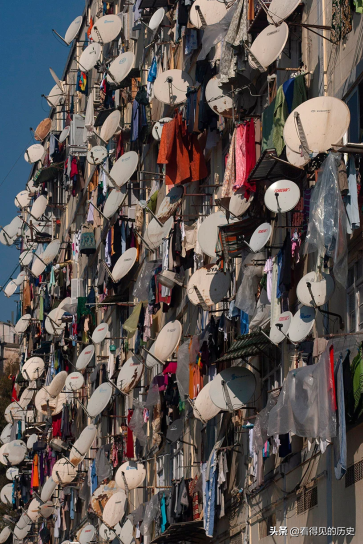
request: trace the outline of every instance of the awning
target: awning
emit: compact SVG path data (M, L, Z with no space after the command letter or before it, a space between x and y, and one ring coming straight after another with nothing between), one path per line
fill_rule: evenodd
M158 544L181 543L185 542L199 544L207 543L211 542L211 538L207 537L203 525L203 521L191 521L189 522L183 522L170 525L163 534L151 541L151 544L158 543Z
M39 170L39 174L34 176L33 181L34 186L37 187L41 184L45 182L56 180L58 179L58 173L64 169L64 162L59 163L55 163L48 167Z
M248 178L248 182L269 181L276 181L282 179L288 179L292 181L300 181L305 175L304 169L295 166L288 162L277 157L275 148L264 151L253 170L251 172Z
M236 359L245 358L262 354L275 359L275 354L276 348L268 338L261 332L249 333L251 334L240 335L232 345L225 355L218 359L216 363L220 362L236 360Z

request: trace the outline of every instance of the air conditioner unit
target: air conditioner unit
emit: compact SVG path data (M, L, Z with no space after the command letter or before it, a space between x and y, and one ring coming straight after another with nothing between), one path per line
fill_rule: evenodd
M83 280L81 279L77 278L75 279L71 279L71 296L72 304L77 302L77 299L84 296Z
M93 89L93 95L94 105L97 105L101 103L100 90L99 86L100 85L96 84Z

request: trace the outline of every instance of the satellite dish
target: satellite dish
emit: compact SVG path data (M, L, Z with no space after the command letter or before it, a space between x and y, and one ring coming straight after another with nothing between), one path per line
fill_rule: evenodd
M256 38L252 44L250 50L253 55L265 69L275 61L281 54L286 44L289 34L289 29L287 24L284 21L280 26L270 25L265 28ZM248 60L251 67L255 69L258 68L251 55L249 55Z
M205 26L213 25L218 23L224 18L228 11L227 5L223 2L219 2L218 0L196 0L190 9L189 16L190 21L196 28L200 29Z
M53 416L61 412L65 403L66 403L68 398L67 393L61 392L56 398L52 398L44 388L43 388L38 391L35 397L34 402L36 408L38 412L44 415L48 415L48 412Z
M43 141L48 135L51 129L52 121L50 118L47 118L42 121L39 124L34 132L34 136L35 140L39 141Z
M69 135L70 130L70 126L66 126L62 131L59 138L59 143L63 143Z
M36 386L35 382L29 383L29 387L25 388L18 402L20 406L25 410L31 401L34 395L35 386Z
M120 522L123 517L125 512L126 500L126 493L122 490L115 493L110 497L105 506L102 517L104 523L110 527L114 527L118 523Z
M10 246L14 244L15 238L12 238L7 235L7 231L8 225L7 226L3 228L0 232L0 242L4 245Z
M148 350L149 353L146 354L146 358L145 363L148 368L151 368L155 366L159 362L153 357L151 356L155 354L155 341Z
M106 44L111 42L116 39L119 34L121 30L122 24L121 18L117 15L111 15L106 15L102 17L96 21L92 28L91 35L92 40L101 44Z
M284 140L287 146L296 153L300 152L301 141L300 141L297 123L296 114L298 114L304 131L309 149L314 153L319 153L326 152L334 144L339 142L348 129L350 122L350 112L347 104L338 98L326 96L321 96L305 101L292 111L287 119L284 128L283 134Z
M63 104L64 93L65 92L61 91L58 85L55 85L51 90L48 95L48 96L45 97L50 107L54 107L55 108L61 104L62 102ZM62 85L63 87L64 83L63 81Z
M122 392L126 394L130 392L137 384L141 378L143 373L143 365L135 356L131 356L122 366L117 379L117 386Z
M106 148L102 146L94 146L88 151L87 156L87 160L90 164L94 165L98 165L102 163L106 158L108 156L108 152Z
M184 192L184 188L181 186L174 186L168 193L165 197L161 203L156 217L158 218L160 222L164 224L171 216L173 216L181 202Z
M73 446L70 453L70 459L71 463L75 465L79 463L82 459L84 455L86 455L96 437L97 433L97 427L92 424L85 427L76 441Z
M121 114L120 110L115 110L108 116L106 120L103 124L101 128L100 137L103 141L108 142L114 135L118 130L120 126ZM112 176L110 172L111 178Z
M0 495L0 498L2 503L7 505L12 504L12 494L13 484L11 483L7 484L1 489Z
M80 29L82 24L83 16L78 16L69 26L65 35L64 41L69 45L74 39L77 35Z
M22 228L23 222L22 218L18 216L15 216L11 222L10 223L10 224L5 227L6 233L8 236L12 238L16 238L18 235L19 230Z
M60 335L66 326L66 323L62 323L61 319L65 312L59 305L58 307L52 310L49 313L45 321L45 328L48 334L53 335ZM34 263L33 266L34 268Z
M21 266L28 266L30 265L33 258L33 254L31 250L26 250L22 252L19 257L19 262Z
M114 81L118 84L125 79L130 72L134 65L135 59L135 55L131 52L125 52L120 55L110 64L106 78L108 82L112 84Z
M178 440L180 439L183 434L184 427L184 423L182 419L176 419L176 420L172 422L169 426L167 430L166 436L166 440L170 443L173 444Z
M216 255L215 250L219 232L218 227L224 225L228 223L225 213L221 211L219 211L210 214L206 219L202 222L198 231L198 241L203 253L215 259Z
M17 402L13 402L9 404L5 410L4 415L5 419L8 423L12 423L14 419L15 420L19 420L23 419L24 414L24 410L21 408Z
M272 230L272 226L268 223L262 223L254 232L250 240L249 245L253 252L257 253L263 249L269 240L271 235Z
M228 90L228 92L224 91L225 86L222 88L220 85L220 78L216 77L211 78L207 84L205 91L205 98L209 106L214 112L227 118L233 118L233 105L232 92ZM219 4L217 0L216 1Z
M244 215L250 206L254 197L252 193L248 200L245 196L245 194L239 193L235 193L230 197L229 208L230 213L237 217L240 217Z
M95 526L88 524L81 531L78 538L79 544L89 544L92 540L96 532Z
M29 205L31 198L29 191L25 190L20 192L16 195L14 202L16 207L23 208Z
M15 331L17 334L21 334L25 332L29 325L31 319L31 315L29 314L25 314L19 319L14 328L15 328Z
M93 345L89 345L84 348L84 349L78 357L76 364L76 369L78 370L82 370L87 367L91 360L92 360L95 350L94 346Z
M0 438L2 443L5 444L9 443L11 439L11 437L12 423L8 423L4 428L1 433Z
M45 502L49 501L53 494L57 486L57 483L53 480L52 476L50 476L45 483L42 488L41 495L41 499L44 503Z
M9 526L5 526L0 533L0 544L1 544L5 543L7 539L8 539L12 532ZM12 470L14 470L13 468Z
M127 195L126 191L120 190L112 189L106 200L103 211L103 215L108 219L110 219L122 205Z
M208 382L202 389L197 396L194 403L193 410L194 417L200 420L207 422L218 414L220 410L212 401L210 397L210 388L213 382Z
M111 177L119 187L123 186L124 184L128 182L136 170L138 165L138 154L134 151L129 151L121 156L115 163L112 168L110 172Z
M286 19L293 13L300 3L299 0L273 0L268 7L267 5L267 18L268 22L274 24L278 25L282 21Z
M111 480L106 484L102 484L96 489L92 495L90 502L91 507L98 516L102 517L103 510L106 504L110 497L118 491L115 481Z
M157 10L155 12L152 16L149 22L148 26L150 30L155 31L158 29L162 22L164 18L165 14L165 9L161 7Z
M7 449L8 443L4 444L0 447L0 461L3 465L8 466L7 453ZM9 442L10 444L10 439Z
M293 317L288 331L288 335L291 341L297 343L301 342L308 336L312 329L314 325L315 321L315 309L307 306L302 306Z
M101 324L97 326L92 335L92 342L95 344L99 344L105 339L107 335L109 330L108 325L107 323L101 323Z
M186 101L187 88L192 86L193 82L189 74L180 70L174 69L165 71L158 75L154 83L154 95L162 103L173 105L179 104Z
M51 397L56 398L63 389L68 375L66 371L62 371L57 374L56 375L48 386L45 386L46 391L48 392Z
M77 474L77 469L66 459L62 458L55 463L53 467L52 473L52 477L55 483L60 484L68 484L72 482L76 478Z
M171 216L167 222L162 226L153 218L148 225L145 235L145 239L147 244L151 250L155 250L162 244L163 240L169 236L171 229L173 225L173 219Z
M45 151L44 147L40 144L33 144L32 146L28 147L24 155L25 160L29 163L32 164L36 162L41 160L43 158Z
M125 480L129 490L135 489L141 485L145 479L146 475L146 471L144 465L140 463L138 463L131 461L129 461L122 464L118 469L115 476L115 480L118 487L126 491L125 486Z
M19 474L19 468L15 467L11 467L7 469L6 474L7 479L13 481ZM0 540L1 542L1 537Z
M299 201L300 197L300 191L298 186L293 182L289 180L279 180L270 185L266 191L264 197L264 201L267 208L274 213L284 213L293 209Z
M156 141L160 141L164 125L169 122L173 119L169 117L165 117L156 122L153 127L152 131L152 135L153 137ZM164 8L159 8L162 9Z
M252 397L255 391L256 385L256 379L252 372L243 367L232 367L218 373L211 383L210 392L210 397L213 403L221 410L228 410L227 397L226 392L228 392L231 405L234 410L242 408Z
M205 304L209 307L221 301L226 295L231 285L231 276L229 271L224 272L217 267L219 266L214 266L211 268L203 267L197 270L191 277L188 283L187 290L189 301L196 306L200 304L199 296L201 296Z
M18 286L14 280L11 280L7 285L4 290L4 292L5 296L9 298L10 297L14 294Z
M41 514L40 513L40 507L42 503L38 498L34 498L30 503L28 509L26 513L30 520L35 523L39 518Z
M27 276L27 275L26 271L21 271L18 275L16 279L14 281L18 287L19 286L22 285L25 280Z
M112 542L116 537L116 533L112 530L107 527L104 523L102 523L99 529L99 537L104 541L110 541Z
M61 243L59 239L56 239L51 242L48 245L42 255L42 259L46 264L50 264L55 258L58 254L60 250Z
M310 272L302 277L297 286L296 294L300 302L306 306L313 307L315 302L316 306L320 307L330 300L334 292L335 288L334 278L330 275L322 273L322 279L318 281L316 272ZM309 282L313 298L308 287Z
M47 265L46 264L42 262L42 254L39 259L38 256L34 254L34 259L31 270L32 274L36 277L40 276L43 272L45 269Z
M37 434L34 433L30 435L27 441L27 442L26 446L28 450L32 450L33 449L33 445L38 441L38 437Z
M41 516L47 519L52 515L54 514L55 508L53 502L49 502L42 504L40 507L40 512Z
M47 198L43 195L40 195L35 201L30 212L33 217L38 220L44 214L48 204Z
M31 529L31 524L28 516L25 512L19 519L16 525L15 525L13 533L18 540L21 541L27 536ZM8 484L11 485L12 487L12 484Z
M82 69L87 72L94 68L94 67L100 58L102 49L99 43L92 43L87 46L85 50L83 51L79 60L79 64Z
M55 72L52 68L49 68L50 72L51 75L56 84L59 88L62 93L64 92L64 88L62 83L58 77Z
M12 466L20 464L24 459L27 453L27 449L26 445L23 441L19 440L13 440L7 444L7 457L8 463L12 465Z
M285 339L289 329L291 322L292 316L292 312L286 311L281 314L277 319L272 322L269 337L273 343L278 344Z
M74 372L70 374L69 374L65 382L66 390L69 391L77 391L82 388L82 387L84 383L84 378L82 374L78 372Z
M90 399L87 406L87 411L90 417L93 418L100 414L104 410L108 404L112 396L112 387L109 382L102 384L95 390Z
M177 347L180 341L182 333L182 326L180 322L176 320L173 320L166 324L159 333L157 338L155 342L155 356L161 361L165 362L173 353Z
M134 542L133 533L134 528L132 523L130 519L126 519L126 520L122 527L118 523L115 527L116 534L119 538L122 543L125 544L131 544Z
M112 271L112 278L115 283L119 281L128 274L135 264L137 259L137 253L138 253L136 248L130 248L126 250L116 262Z
M292 164L297 167L301 168L305 166L310 160L310 158L305 159L303 155L301 153L297 153L293 151L287 146L285 147L286 151L286 156L289 163Z

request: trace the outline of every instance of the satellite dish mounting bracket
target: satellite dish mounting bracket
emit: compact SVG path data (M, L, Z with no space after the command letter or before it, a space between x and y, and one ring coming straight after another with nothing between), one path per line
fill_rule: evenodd
M275 325L276 327L279 331L285 338L289 339L289 340L296 348L299 344L300 343L293 342L282 330L283 324L281 323L276 323Z
M70 44L68 44L60 34L54 29L52 29L52 31L68 48Z
M312 294L311 282L306 282L307 287L312 298L313 305L314 309L316 309L321 313L325 315L330 315L338 318L339 320L339 326L342 331L344 328L344 323L342 318L341 315L333 312L330 312L326 310L322 310L321 307L317 306L313 293Z

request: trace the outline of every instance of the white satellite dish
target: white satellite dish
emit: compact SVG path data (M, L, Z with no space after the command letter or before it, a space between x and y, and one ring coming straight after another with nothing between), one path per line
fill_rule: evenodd
M285 339L289 329L291 323L292 317L292 313L288 311L281 313L278 318L271 323L270 335L269 336L273 343L278 344Z
M128 489L130 490L134 489L138 487L142 484L145 479L146 475L146 470L143 464L131 461L127 461L120 466L117 471L115 476L115 480L118 487L126 491L125 484L125 480Z
M18 540L21 541L27 536L31 529L31 524L29 518L25 512L19 519L16 525L15 525L13 533ZM13 544L15 544L14 542L13 540Z
M102 523L99 529L99 536L102 540L103 541L110 541L112 542L116 537L116 532L109 528L103 523Z
M22 393L18 402L20 406L25 410L31 401L34 395L34 391L36 387L36 383L35 382L31 382L28 387L24 389Z
M135 55L131 52L126 52L121 54L110 64L106 78L109 83L115 82L118 84L125 79L130 72L134 65L135 59Z
M65 382L66 390L69 391L78 391L82 387L84 383L84 379L83 375L79 372L72 372L72 373L68 375L66 380Z
M287 18L293 13L300 3L299 0L273 0L268 7L267 5L267 18L268 22L277 25Z
M156 216L161 223L165 223L171 216L173 216L177 209L180 204L184 194L184 188L181 186L174 186L168 193L165 197L161 203Z
M5 296L9 298L10 297L14 294L18 286L14 280L11 280L7 285L4 290L4 292Z
M10 442L11 438L12 422L6 425L2 431L0 437L1 442L4 444L6 444Z
M103 141L108 142L114 135L118 130L120 126L121 114L120 110L115 110L107 117L101 128L100 137ZM110 174L112 178L112 174L110 173Z
M193 411L194 417L200 420L207 422L218 414L220 410L212 401L210 397L210 389L213 381L206 384L199 393L196 398L194 402Z
M24 155L25 160L29 163L32 164L36 162L41 160L43 158L45 151L44 147L40 144L33 144L32 146L28 147Z
M7 539L8 539L12 532L9 526L5 526L0 533L0 544L1 544L5 543ZM13 470L15 469L10 469Z
M52 473L52 477L55 483L60 484L67 484L72 482L76 478L77 474L77 469L66 459L62 458L55 463L53 467Z
M286 151L286 157L289 163L292 164L297 167L301 168L305 166L310 160L310 158L304 158L303 154L299 153L297 153L292 150L287 146L285 147Z
M91 35L92 40L101 44L106 44L111 42L116 39L119 34L121 30L122 24L121 18L117 15L110 14L102 17L95 22L92 28Z
M56 375L48 386L45 386L46 391L48 392L51 397L56 398L62 390L64 388L66 380L68 375L66 371L62 371L57 374Z
M127 195L126 191L120 190L112 189L108 196L103 209L103 215L108 219L110 219L122 205Z
M51 263L55 258L58 254L60 250L61 243L59 239L56 239L49 243L42 255L42 259L47 265Z
M58 307L50 311L46 318L45 323L45 328L48 334L53 335L60 335L65 328L67 323L62 323L61 319L65 312L62 307ZM34 263L33 266L34 268Z
M28 266L30 265L33 258L33 252L30 250L26 250L22 252L19 257L19 262L21 266Z
M149 354L148 352L146 355L145 363L148 368L151 368L155 366L158 362L152 355L156 354L155 353L155 341L148 350Z
M115 493L111 496L107 502L103 511L102 518L105 524L110 527L114 527L118 523L120 522L125 512L126 500L126 493L122 490Z
M254 374L244 367L232 367L218 373L211 383L210 392L210 398L215 405L222 410L228 410L229 407L227 402L228 396L231 406L235 410L239 409L247 403L252 397L255 391L256 385L256 380Z
M226 295L231 285L231 276L229 271L224 272L217 267L219 266L214 266L210 268L204 267L197 270L191 277L188 283L187 290L187 294L190 302L196 306L200 304L199 296L200 294L205 304L209 307L221 301Z
M69 45L74 39L77 35L80 29L82 24L83 16L78 16L70 25L67 30L65 36L64 41Z
M169 122L173 119L169 117L164 117L166 118L162 118L154 124L152 131L152 135L153 137L156 141L160 141L164 125Z
M45 213L48 203L47 199L44 195L40 195L35 201L31 209L31 215L36 219L40 219L43 214Z
M164 239L168 237L174 221L171 216L168 221L162 226L153 218L148 225L145 235L145 239L148 246L153 250L157 249L162 243Z
M45 502L49 501L53 494L58 484L53 480L52 476L50 476L45 483L42 488L41 495L41 499L44 503Z
M16 207L23 208L29 205L31 198L29 191L25 190L20 192L16 195L14 202Z
M76 369L78 370L82 370L87 367L91 360L92 360L95 350L94 346L92 344L90 345L85 347L84 349L78 357L76 364Z
M5 227L6 233L9 237L13 238L17 237L21 228L22 228L23 222L22 218L18 216L15 216L10 223L10 224Z
M45 97L47 101L49 106L55 108L63 103L64 96L64 92L62 92L57 84L51 89L51 90L48 95L48 96ZM64 82L62 82L62 87L64 84Z
M296 114L298 114L307 141L308 147L313 153L317 153L326 152L334 144L339 142L348 129L350 122L350 112L347 104L338 98L326 96L321 96L305 101L293 110L287 119L284 128L283 134L284 140L287 146L296 153L300 152L301 141L300 141L297 123Z
M138 253L136 248L130 248L126 250L116 262L112 271L112 278L114 282L118 282L130 272L136 262L137 258L137 253Z
M234 215L232 216L240 217L244 215L250 206L254 197L252 193L248 200L245 196L245 194L239 193L235 193L230 197L229 208L230 213Z
M50 397L50 396L44 388L43 388L38 391L35 398L34 403L36 408L38 412L44 415L48 415L48 412L53 416L61 412L65 403L67 402L68 398L68 393L62 392L55 398Z
M89 400L87 407L87 411L90 417L93 418L100 414L104 410L108 404L112 396L112 388L111 384L107 382L108 383L101 384L94 392Z
M40 141L44 141L45 139L48 135L50 131L52 123L52 120L49 118L44 118L38 125L34 132L34 136L35 140Z
M123 186L124 184L128 182L136 170L138 165L138 154L134 151L129 151L121 156L115 163L112 168L110 172L111 177L119 187Z
M125 544L131 544L135 541L133 535L134 529L133 525L130 519L127 519L121 528L120 524L116 524L115 528L116 534L119 538L122 543Z
M80 463L77 461L80 456L84 456L88 451L97 435L97 427L92 424L85 427L76 441L73 446L70 453L70 459L73 465ZM74 458L77 462L73 462Z
M52 515L53 515L55 510L55 505L52 503L54 502L46 502L40 506L40 512L41 516L47 519Z
M155 357L164 363L173 353L177 347L180 341L182 333L182 326L179 320L173 320L166 324L159 333L155 342Z
M134 356L132 356L123 364L119 373L117 380L117 386L122 392L126 394L130 392L137 384L142 377L144 368L141 362Z
M78 540L79 544L89 544L92 540L96 532L96 530L94 526L89 524L82 528L82 529L79 535Z
M39 518L41 514L40 513L40 507L42 503L38 498L34 498L30 503L26 513L30 520L35 523Z
M218 0L196 0L193 4L190 10L189 15L190 22L197 28L199 29L206 25L207 26L213 25L218 23L224 18L228 11L227 4L223 2L219 2Z
M7 469L6 474L6 478L11 481L13 481L19 474L19 468L15 467L11 467ZM0 537L0 541L1 543L1 539Z
M12 466L20 464L24 459L27 453L27 449L26 445L23 441L19 440L13 440L7 444L7 452L8 456L7 457L8 461Z
M37 277L41 275L45 269L47 265L42 260L43 255L42 253L39 257L35 254L34 254L32 266L31 271L34 276Z
M273 183L273 184L269 186L264 195L264 201L267 208L274 213L284 213L293 209L299 201L300 197L300 191L298 186L293 182L289 180L283 180L283 179Z
M33 445L38 441L38 437L37 434L34 433L30 435L27 441L27 443L26 445L28 450L32 450L33 449Z
M70 126L66 126L62 131L59 137L59 143L63 143L67 138L69 135L70 130Z
M0 448L0 461L3 465L8 466L7 453L7 447L10 442L10 439L8 443L2 445Z
M165 14L165 9L161 7L157 10L155 12L150 19L148 26L150 30L155 31L158 29L162 22L164 18Z
M99 43L92 43L87 46L85 50L83 51L79 60L79 64L82 69L86 72L94 68L94 67L100 58L102 49Z
M108 152L106 148L102 146L94 146L88 151L87 156L87 160L90 164L94 165L98 165L102 163L106 158L108 156Z
M257 60L265 69L279 57L285 47L289 34L289 29L287 24L284 21L280 26L270 25L260 32L252 44L250 50L253 55ZM249 55L248 60L251 67L255 69L258 68L251 55Z
M14 281L18 287L19 286L22 285L25 280L27 276L27 275L26 271L21 271L18 275L16 279Z
M31 316L30 314L25 314L19 319L14 328L17 334L21 334L25 332L29 325L30 324Z
M107 335L109 330L108 325L107 323L102 323L96 327L92 335L92 342L95 344L99 344L105 339Z
M209 106L214 112L227 118L233 118L233 103L232 94L226 92L219 86L220 82L220 78L216 77L211 78L207 84L205 91L205 98ZM215 2L219 4L218 0ZM196 0L196 4L198 1Z
M59 308L64 308L64 307L69 305L72 304L72 300L71 297L67 297L63 299L60 303L58 307Z
M12 494L13 484L11 483L7 484L1 489L0 495L0 498L2 503L7 505L12 504Z
M186 101L187 88L192 86L193 82L188 73L176 69L165 71L158 75L154 83L154 95L162 103L173 105L179 104Z
M308 336L312 329L314 325L315 321L315 312L314 308L306 306L302 306L293 317L288 331L288 335L291 341L297 343L301 342Z
M12 402L6 408L4 413L4 417L7 422L8 423L12 423L14 419L15 420L19 420L23 419L25 411L21 408L17 402Z
M224 225L228 223L225 213L221 211L219 211L210 214L206 219L202 222L198 231L198 241L203 253L215 259L216 255L215 250L219 232L218 229L219 226Z
M263 249L267 243L270 238L272 230L271 224L267 223L263 223L256 229L252 235L250 240L249 245L253 252L257 253Z
M102 518L102 513L105 506L107 502L112 495L118 491L115 481L112 480L105 484L100 484L94 492L91 497L90 503L91 507L98 516Z
M63 84L60 80L55 72L52 68L49 68L50 73L54 81L59 88L62 93L64 92L64 89Z
M313 307L315 303L319 307L325 304L332 296L334 292L335 286L334 280L331 275L323 273L320 281L318 281L316 272L310 272L302 277L297 286L296 293L300 302L306 306ZM308 287L309 282L313 298Z

